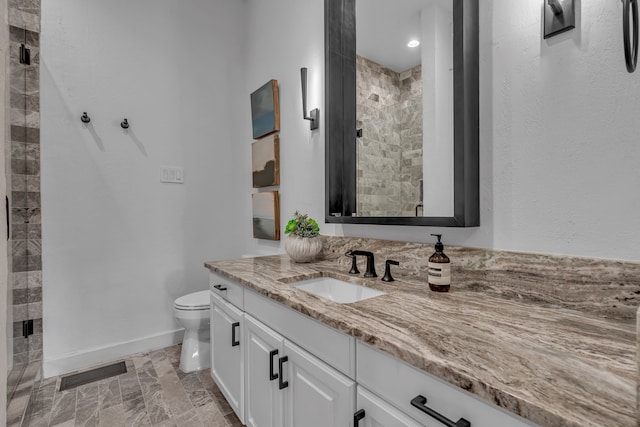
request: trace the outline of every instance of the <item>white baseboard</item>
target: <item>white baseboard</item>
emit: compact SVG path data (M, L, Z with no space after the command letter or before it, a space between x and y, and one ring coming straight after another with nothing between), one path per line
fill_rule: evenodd
M45 354L43 362L43 377L48 378L106 363L119 360L135 354L159 349L180 343L183 337L184 329L178 329L153 335L134 340L118 343L102 347L98 347L79 352L70 353L53 359L47 359Z

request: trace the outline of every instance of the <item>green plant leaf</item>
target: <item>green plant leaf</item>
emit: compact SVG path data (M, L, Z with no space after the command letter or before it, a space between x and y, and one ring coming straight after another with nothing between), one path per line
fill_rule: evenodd
M296 227L297 223L295 219L291 219L287 224L285 230L285 234L288 234L292 232Z

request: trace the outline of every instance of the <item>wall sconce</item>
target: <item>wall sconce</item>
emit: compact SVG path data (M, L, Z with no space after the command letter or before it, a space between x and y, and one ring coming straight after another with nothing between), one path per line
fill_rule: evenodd
M571 29L575 28L575 17L574 0L544 0L544 39L546 39Z
M310 111L308 116L307 113L307 68L301 68L301 77L302 95L303 117L306 120L310 120L310 129L313 130L318 129L319 125L319 109L315 109Z

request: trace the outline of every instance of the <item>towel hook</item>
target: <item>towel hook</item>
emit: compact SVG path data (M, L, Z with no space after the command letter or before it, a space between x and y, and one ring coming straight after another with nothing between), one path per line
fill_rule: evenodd
M83 112L83 115L81 117L81 121L86 124L90 123L91 120L87 113L88 112Z
M624 45L626 68L629 73L633 73L636 68L638 57L638 5L637 0L622 0L623 4L623 33ZM631 29L629 24L630 16L633 22L633 26Z
M120 124L123 129L127 129L129 128L129 124L127 118L123 118L125 119L120 123L122 124Z

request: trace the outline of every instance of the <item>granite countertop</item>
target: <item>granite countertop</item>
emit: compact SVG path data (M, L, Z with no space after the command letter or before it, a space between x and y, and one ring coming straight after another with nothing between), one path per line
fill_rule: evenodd
M389 283L346 274L348 261L329 255L341 251L345 247L332 248L332 244L325 244L325 260L308 264L295 264L286 255L206 262L206 267L232 279L255 291L368 344L542 426L637 426L636 403L637 368L636 361L636 326L621 309L619 318L607 311L593 309L599 304L589 304L582 310L575 309L570 300L566 307L553 295L554 303L533 301L512 290L518 288L518 278L508 271L492 270L490 284L478 280L477 269L456 267L453 271L452 289L449 293L430 292L420 270L408 268L394 270L395 282ZM322 276L334 277L385 291L386 295L350 304L339 304L312 295L288 285L294 281ZM378 257L377 268L380 275L383 260Z

